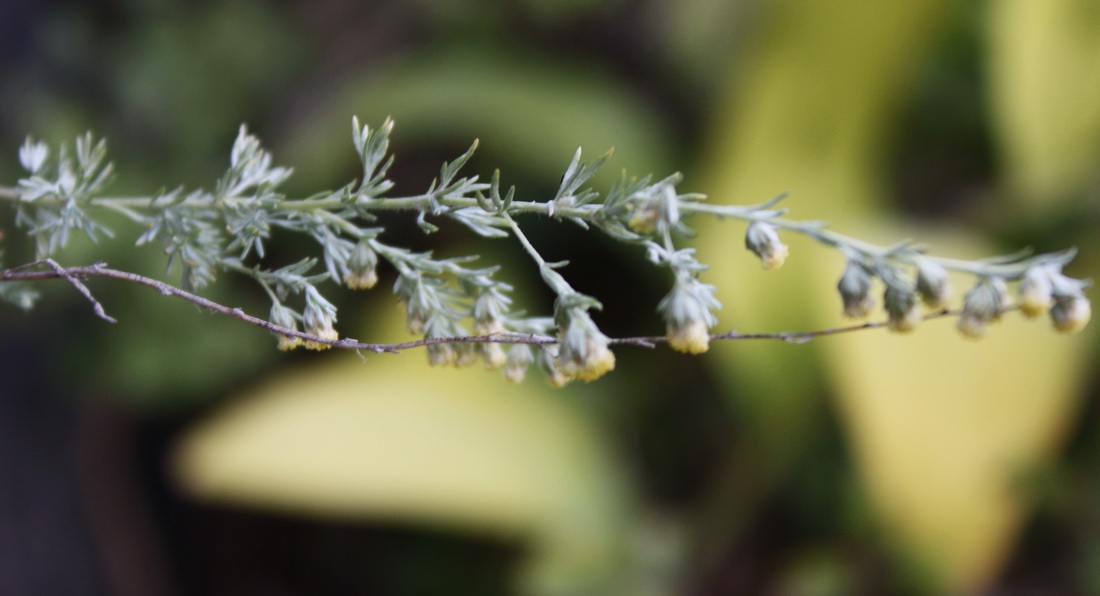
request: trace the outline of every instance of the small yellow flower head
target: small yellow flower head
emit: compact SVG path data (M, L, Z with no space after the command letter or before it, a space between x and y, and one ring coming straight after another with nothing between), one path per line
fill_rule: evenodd
M534 361L534 355L530 346L526 344L514 344L508 351L504 371L504 378L510 382L518 383L524 380L528 368Z
M480 349L476 349L474 345L467 343L455 344L455 351L456 355L454 363L456 367L466 367L471 366L478 361L479 355L481 353Z
M884 294L884 307L888 315L887 327L892 331L899 333L907 333L913 331L923 319L920 310L920 302L914 289L906 279L898 278L887 284Z
M364 290L373 288L376 284L378 280L376 272L372 269L356 273L351 271L344 277L344 281L348 288L354 290Z
M710 338L709 329L704 321L694 320L683 326L668 329L666 336L670 347L677 351L692 354L700 354L708 351Z
M499 369L505 365L507 361L507 356L501 344L494 342L487 342L480 344L479 353L485 365L486 370L495 370Z
M456 352L452 344L446 343L438 343L436 344L429 344L427 347L429 362L430 366L447 366L455 364L457 359Z
M668 229L674 226L679 222L681 217L678 197L673 184L666 182L661 182L646 188L631 197L632 213L628 225L635 231L641 234L647 234L659 229Z
M589 345L587 358L582 362L569 361L570 368L566 371L574 378L587 382L594 381L615 368L616 360L613 352L603 342L595 342Z
M721 307L714 295L714 286L702 283L688 272L677 272L676 282L671 290L658 305L658 311L666 322L666 337L671 348L681 352L696 354L706 352L709 348L710 334L708 330L718 322L712 311Z
M571 381L574 377L566 373L559 365L559 358L560 346L547 346L546 345L538 347L537 362L539 367L544 373L546 377L546 382L551 386L557 388L563 387Z
M415 272L400 275L394 285L394 293L405 305L407 318L406 327L409 333L416 335L424 334L426 326L433 314L443 310L438 294L430 279L426 279L420 274Z
M1019 305L1022 313L1029 318L1034 318L1048 311L1054 303L1053 294L1052 271L1043 265L1036 265L1028 269L1021 280L1019 286Z
M747 229L745 239L745 246L760 258L764 269L771 270L782 266L789 255L789 249L779 238L776 228L771 224L758 220L750 223Z
M874 300L871 294L873 275L870 269L862 263L853 259L849 259L837 286L843 302L843 313L845 317L860 319L867 317L874 307Z
M1088 323L1091 317L1091 303L1080 291L1064 296L1059 296L1050 310L1050 314L1055 328L1061 333L1075 333L1081 331Z
M472 345L465 343L444 342L431 344L427 346L429 362L432 366L448 366L452 365L458 367L468 366L477 361L477 353ZM425 325L425 339L461 337L468 335L466 329L443 314L438 312L429 317Z
M984 336L986 327L989 323L998 321L1004 311L1008 308L1009 304L1005 282L1000 277L983 277L964 297L963 311L957 323L958 330L965 336L969 338L979 338Z
M426 320L409 311L406 328L409 333L415 335L420 335L424 333Z
M938 263L927 259L919 259L917 266L917 274L916 289L925 305L931 308L936 309L945 307L949 301L953 292L946 269Z
M987 322L979 317L972 313L964 312L959 318L956 326L958 330L964 337L975 340L984 337L987 331Z
M647 234L655 231L658 219L658 213L655 205L640 203L635 207L628 224L631 229L640 234Z
M302 343L301 338L297 337L282 335L277 335L277 348L281 351L288 351L299 347Z
M490 336L506 332L504 318L512 301L496 287L491 287L480 292L474 303L472 310L474 321L474 334L481 336ZM477 350L485 364L486 370L495 370L504 366L507 360L503 347L500 343L489 342L479 344Z
M472 308L472 314L474 321L474 333L478 335L491 335L505 331L504 319L508 312L511 299L496 286L480 290Z
M348 270L344 277L344 281L349 289L370 289L378 282L377 270L378 256L366 240L361 240L356 246L347 262Z
M567 378L573 378L589 382L599 378L615 367L615 356L608 346L608 338L599 330L583 307L572 307L567 309L564 328L559 331L559 352L556 364L559 371Z
M486 370L496 370L503 366L507 358L500 343L492 342L479 343L477 350L485 364ZM496 317L477 319L477 308L475 307L474 335L490 336L507 331L502 320Z
M333 325L336 319L336 308L319 294L314 287L308 286L306 293L306 307L303 317L305 328L305 332L323 339L334 340L339 339L339 335L335 330ZM311 340L306 340L303 345L308 349L315 350L322 350L329 349L331 345Z
M322 339L333 340L339 339L339 335L334 328L332 319L326 315L322 314L311 322L308 316L310 311L306 311L306 327L305 331ZM331 347L329 344L308 340L303 344L307 349L316 350L325 350Z
M555 368L547 372L546 381L551 387L560 388L568 384L573 378L567 375L559 368Z
M270 312L269 321L274 324L287 329L298 330L297 322L293 311L279 303L274 303ZM298 347L302 342L301 338L293 336L284 335L276 333L278 349L284 351L290 350Z

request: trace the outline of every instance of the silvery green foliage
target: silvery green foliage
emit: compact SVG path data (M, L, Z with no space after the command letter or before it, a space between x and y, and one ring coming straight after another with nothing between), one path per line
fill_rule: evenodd
M17 223L27 228L35 240L38 255L52 254L67 244L71 231L76 230L84 233L94 241L101 235L110 235L110 231L91 216L87 211L93 198L106 184L112 172L111 164L105 163L106 143L102 140L96 142L90 133L76 139L72 151L62 145L53 156L46 144L28 139L19 152L20 162L30 175L20 180L18 185L20 202L16 210Z
M843 253L846 264L837 286L846 317L865 318L875 309L874 287L882 285L881 303L891 331L911 332L923 319L920 306L944 310L952 292L948 271L971 276L975 285L964 297L958 327L965 336L978 337L1012 305L1006 283L1019 281L1019 307L1028 317L1048 312L1058 331L1078 331L1088 322L1092 308L1083 291L1089 284L1061 274L1074 252L968 261L928 256L920 246L907 242L884 248L830 231L823 222L789 220L778 206L783 196L752 206L704 204L704 195L678 192L679 173L656 181L621 176L604 196L586 185L611 153L586 163L579 149L568 165L554 196L542 201L516 201L514 188L502 189L499 171L487 182L461 173L478 144L444 165L422 194L390 198L390 119L374 130L353 119L352 139L362 167L362 177L337 189L291 199L279 191L293 171L273 165L273 158L242 125L231 150L229 167L210 191L177 189L146 197L103 197L102 191L111 174L104 143L84 134L70 147L56 148L28 139L18 154L27 175L13 188L0 187L0 198L15 203L16 221L33 237L39 259L57 254L76 230L94 241L113 234L98 218L111 211L123 214L142 229L135 243L162 245L169 268L178 267L184 287L202 289L224 271L249 276L267 292L272 302L269 320L284 331L303 329L309 338L277 334L279 348L328 348L336 338L337 309L320 290L329 281L355 290L374 287L382 264L395 271L394 295L404 304L408 331L423 337L431 363L463 365L481 359L488 368L503 368L507 379L517 381L536 363L556 386L574 379L593 380L614 367L614 343L651 344L652 338L610 339L597 328L590 313L603 307L596 298L577 292L560 272L565 263L546 263L516 220L533 213L596 229L620 241L640 247L653 265L668 270L672 289L655 307L664 322L667 342L675 349L696 354L707 350L720 305L714 287L699 278L708 269L682 241L693 233L686 220L700 214L747 222L744 244L768 270L780 267L790 254L780 234L798 233ZM494 278L496 266L475 267L476 256L443 259L379 241L383 228L371 224L381 211L410 211L425 234L438 230L436 222L450 219L483 238L515 238L534 261L544 282L557 296L552 318L512 311L511 286ZM316 252L290 265L273 269L265 263L266 246L275 230L305 235L317 244ZM0 299L29 308L35 295L18 283L0 283ZM471 342L470 333L495 341Z

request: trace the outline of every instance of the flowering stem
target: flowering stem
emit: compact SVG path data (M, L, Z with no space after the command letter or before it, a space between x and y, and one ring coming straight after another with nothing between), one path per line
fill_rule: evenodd
M181 298L216 313L228 316L277 334L320 343L337 348L368 351L376 353L393 353L435 344L456 343L485 343L551 345L559 343L559 338L544 335L521 333L497 333L489 335L429 338L415 341L392 343L364 343L351 338L329 339L274 324L264 319L249 315L239 308L225 306L172 285L134 273L112 269L101 263L88 266L66 267L44 260L14 268L0 271L0 282L11 282L53 279L65 279L83 288L79 280L94 277L112 278L150 287L163 295ZM803 343L818 337L885 327L887 322L869 322L849 326L801 332L745 333L734 331L710 335L712 340L778 340L790 343ZM668 341L664 336L639 336L608 339L609 344L652 348ZM926 315L926 320L960 315L960 310L943 309ZM26 269L45 264L50 269L30 271ZM95 306L100 304L87 292L81 291ZM104 314L102 318L115 323L114 319ZM103 309L99 306L97 313Z

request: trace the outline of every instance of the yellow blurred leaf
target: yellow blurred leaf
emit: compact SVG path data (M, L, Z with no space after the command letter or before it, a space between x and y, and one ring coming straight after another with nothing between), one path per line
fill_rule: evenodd
M397 355L373 355L367 363L337 355L324 366L303 368L278 375L196 426L180 440L176 461L179 481L187 492L202 500L313 517L359 520L388 520L506 536L527 542L534 548L526 579L539 587L603 580L622 569L615 567L625 503L620 474L590 425L566 404L567 395L530 383L517 387L484 370L430 369L421 350Z
M1095 0L1045 0L1037 2L998 0L989 4L990 17L988 31L989 95L1004 161L1003 170L1013 198L1031 209L1048 208L1052 201L1069 198L1094 176L1100 153L1100 3Z

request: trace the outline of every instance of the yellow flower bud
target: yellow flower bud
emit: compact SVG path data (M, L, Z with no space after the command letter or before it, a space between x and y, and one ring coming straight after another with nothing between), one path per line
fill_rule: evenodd
M1078 293L1059 298L1050 310L1053 325L1061 333L1075 333L1081 331L1088 323L1091 317L1091 302L1082 294Z
M782 266L789 255L789 249L779 238L776 228L771 224L761 221L752 221L746 230L745 243L746 247L760 258L763 266L766 270L772 270Z
M677 351L692 354L700 354L708 351L710 338L709 328L704 321L697 319L688 322L683 325L676 326L669 324L666 335L670 347Z
M1021 312L1028 318L1034 318L1048 311L1053 303L1053 287L1050 271L1044 266L1033 266L1026 271L1019 285L1019 303Z

